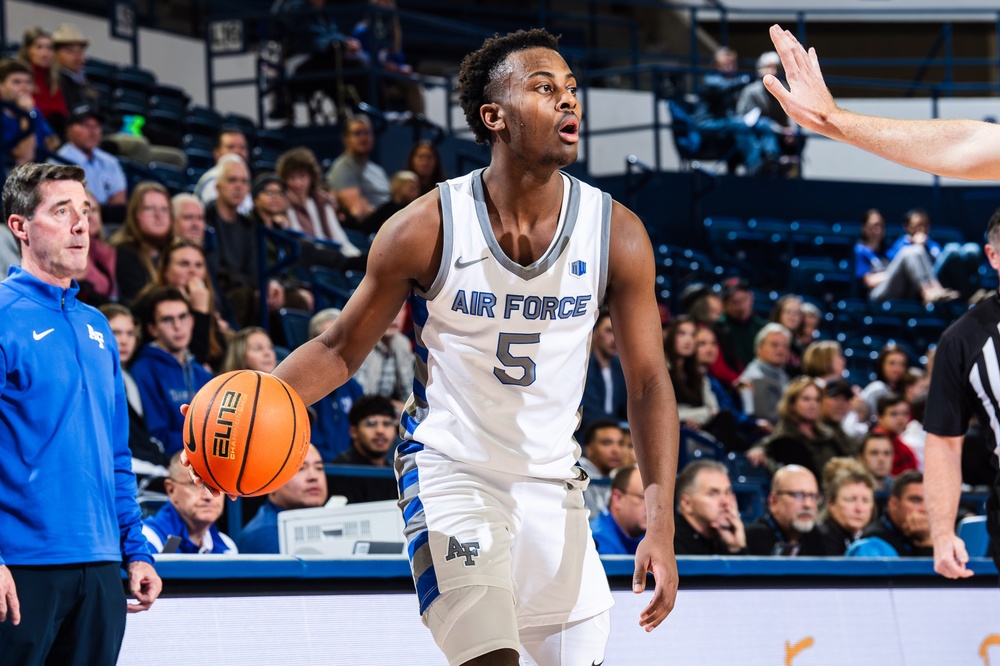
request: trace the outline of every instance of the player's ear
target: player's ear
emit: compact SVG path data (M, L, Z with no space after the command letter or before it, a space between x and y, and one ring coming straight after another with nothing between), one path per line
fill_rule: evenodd
M493 132L498 132L505 129L505 114L503 108L499 105L495 103L490 103L480 106L480 117L487 129Z

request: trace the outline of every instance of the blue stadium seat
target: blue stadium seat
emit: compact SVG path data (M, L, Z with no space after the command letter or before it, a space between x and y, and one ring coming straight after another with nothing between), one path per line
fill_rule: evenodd
M970 557L987 557L989 550L989 536L987 530L986 523L987 517L981 515L965 517L959 522L957 534L965 543L966 548Z
M796 257L791 260L789 272L789 290L795 293L811 296L821 300L825 303L832 303L851 296L853 291L854 281L846 265L846 261L836 261L833 257Z
M306 311L289 308L283 308L279 310L279 318L286 343L289 348L293 350L304 343L309 340L308 331L309 321L312 314Z

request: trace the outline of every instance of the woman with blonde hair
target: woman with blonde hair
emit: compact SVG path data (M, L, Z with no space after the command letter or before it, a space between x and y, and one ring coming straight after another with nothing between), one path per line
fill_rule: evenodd
M31 66L35 87L33 98L37 109L60 136L65 136L66 119L70 115L59 82L58 74L54 66L55 56L54 42L50 33L39 26L30 26L24 31L17 57Z
M802 371L804 375L814 378L822 388L827 382L842 378L846 365L841 346L838 342L830 340L820 340L811 343L804 351L802 359Z
M768 465L773 471L782 465L797 464L807 468L820 480L823 467L832 457L852 455L835 438L832 432L821 420L821 405L822 391L813 378L800 376L789 383L778 404L779 419L775 431L747 452L748 459L755 465Z
M269 334L262 328L255 326L249 326L242 329L234 336L229 346L221 369L222 373L240 370L251 370L268 373L272 372L277 364L277 357Z
M828 461L823 470L823 485L825 492L826 505L820 517L817 527L824 543L824 554L828 556L843 556L854 541L860 538L864 530L875 518L876 506L874 494L875 482L872 476L862 464L853 458L837 457Z
M144 287L156 280L156 266L160 254L169 244L172 239L172 215L168 190L163 185L153 181L143 181L135 187L127 205L124 225L110 238L117 251L116 279L118 284L120 302L130 304Z

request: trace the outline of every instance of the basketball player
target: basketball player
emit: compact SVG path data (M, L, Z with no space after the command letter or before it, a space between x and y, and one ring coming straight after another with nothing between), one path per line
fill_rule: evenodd
M321 336L299 348L275 370L309 405L352 376L411 293L418 357L414 390L400 421L403 440L395 462L421 616L452 665L518 664L519 653L530 664L602 664L609 631L610 590L589 532L583 493L589 479L575 463L581 450L574 439L597 310L607 296L628 389L628 409L648 514L648 532L637 552L633 584L636 593L645 589L647 571L655 577L655 593L639 619L647 631L658 626L672 609L678 585L673 544L673 492L678 442L677 412L664 361L651 246L640 219L605 194L560 172L577 158L581 111L575 79L550 33L535 29L492 38L463 61L458 87L463 108L477 140L491 144L491 166L443 184L391 218L375 238L365 278L337 321Z
M984 426L988 447L995 452L1000 444L1000 425L996 422L1000 395L997 348L1000 343L1000 298L996 293L959 318L940 338L928 399L929 407L923 428L928 432L925 451L925 485L934 551L935 571L949 578L969 577L973 572L965 567L969 557L964 543L955 533L954 524L961 491L961 450L971 414L977 414ZM1000 125L970 120L901 120L857 114L838 107L825 85L814 48L807 53L792 34L776 25L769 32L782 61L790 89L786 90L773 76L765 77L764 84L791 117L805 128L858 147L901 164L942 176L972 179L1000 179ZM1000 477L987 504L989 530L992 538L994 559L1000 566ZM1000 210L989 220L985 253L992 268L1000 273Z

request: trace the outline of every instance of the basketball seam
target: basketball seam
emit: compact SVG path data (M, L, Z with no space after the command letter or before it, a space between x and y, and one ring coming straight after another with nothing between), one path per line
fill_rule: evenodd
M209 416L206 412L206 417L204 421L201 441L202 447L202 456L206 470L214 483L217 490L222 490L219 483L214 474L210 465L207 453L207 447L205 441L205 435L208 428ZM223 382L214 393L209 403L209 409L213 406L219 394L227 384L238 376L239 372L234 370L233 376Z
M285 391L290 403L292 409L293 423L293 430L290 443L287 449L286 458L282 465L272 478L266 483L255 491L259 493L261 489L268 487L284 470L296 445L297 422L297 412L295 402L285 382L279 378L275 378Z
M242 491L242 481L250 451L249 452L256 415L256 411L259 400L259 395L261 387L261 373L252 370L255 376L257 381L250 421L245 439L245 444L239 471L236 481L236 489L238 494L245 495L250 494Z

